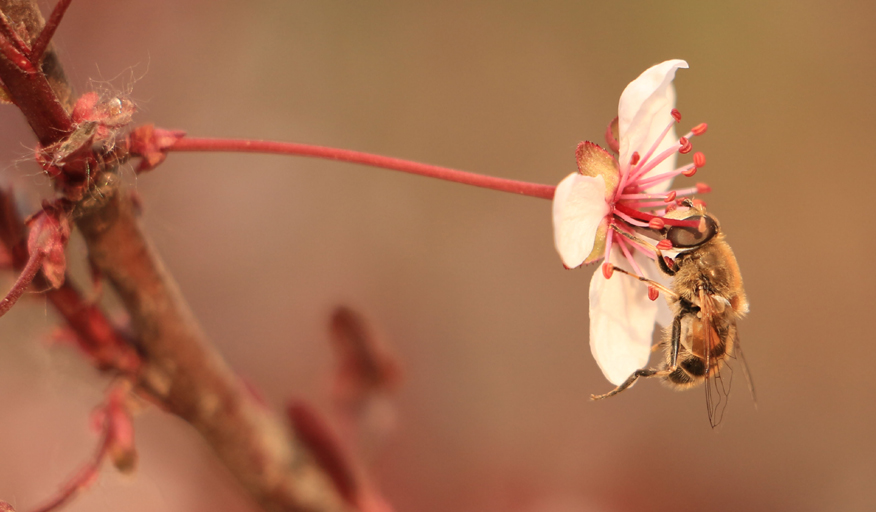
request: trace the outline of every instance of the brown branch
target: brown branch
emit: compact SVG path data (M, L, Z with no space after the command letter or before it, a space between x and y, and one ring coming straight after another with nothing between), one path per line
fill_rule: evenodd
M8 91L11 99L24 114L42 146L48 146L62 140L73 131L73 124L67 111L69 99L71 95L56 60L53 56L47 55L42 68L44 72L31 72L39 67L32 64L25 66L11 52L0 52L0 79ZM38 9L32 0L0 0L0 8L10 20L13 27L20 22L27 28L29 38L33 40L41 31L44 23ZM4 50L15 49L9 41ZM53 85L58 87L58 91L54 90Z
M291 436L280 421L254 400L206 338L172 278L140 228L130 196L118 190L115 168L92 169L92 182L102 184L100 190L86 195L75 211L76 223L85 238L93 263L115 288L129 313L144 365L140 373L139 385L166 409L193 424L235 476L267 511L318 511L329 512L349 510L322 469L313 461L299 441ZM41 73L24 73L15 63L0 54L0 78L25 116L44 147L65 140L75 129L68 111L69 97L53 90L46 75L63 76L59 66L49 69L50 55L46 56ZM0 7L15 24L24 21L32 40L41 30L40 16L33 0L0 0ZM65 84L60 90L70 90Z
M132 202L118 190L102 208L87 212L77 223L85 238L92 260L113 285L128 309L147 363L141 383L166 408L192 424L205 438L228 467L266 510L279 511L293 510L322 511L346 510L345 506L323 471L306 454L298 441L289 437L285 428L245 390L240 381L209 343L172 278L140 229Z

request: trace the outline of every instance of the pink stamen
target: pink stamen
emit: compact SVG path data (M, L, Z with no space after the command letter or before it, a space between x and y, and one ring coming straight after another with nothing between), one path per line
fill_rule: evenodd
M692 163L674 170L666 172L643 179L637 181L637 185L641 187L649 186L675 177L680 174L688 175L686 173L691 171L689 170L695 166Z
M699 136L703 134L707 131L707 123L701 123L691 129L692 134L696 136Z
M665 198L665 194L659 194L637 193L630 193L628 194L621 194L619 200L644 199L661 199Z
M682 118L681 114L679 110L675 108L674 107L671 111L672 118L673 117L674 118L676 122L680 122Z
M691 177L696 174L696 173L698 169L697 167L693 167L686 169L680 174L682 174L686 177Z
M650 223L637 220L628 215L627 215L622 212L615 210L614 214L622 219L628 223L628 224L641 227L648 227Z
M661 208L666 206L666 201L662 200L660 201L634 201L624 203L629 206L636 209L648 208L661 207Z
M675 201L677 194L675 190L669 192L666 196L663 201L666 203L671 203L671 202Z
M633 258L627 246L627 241L621 238L618 243L625 257L629 262L631 266L634 270L636 274L642 276L643 274L640 268Z
M662 152L642 165L639 166L631 178L627 183L631 183L654 168L672 155L679 151L680 146L673 145Z
M606 249L604 255L605 260L608 261L610 256L613 244L613 240L614 230L609 227L606 239Z
M674 127L675 121L674 118L653 143L649 150L641 160L637 160L631 165L635 166L636 164L643 165L648 161L659 146L659 145L673 127ZM615 200L618 200L618 194L630 183L638 176L642 174L639 168L629 168L623 175L619 185ZM634 151L633 156L634 160L638 153ZM664 157L657 162L661 161L667 157Z
M634 209L623 203L616 203L614 206L614 214L617 215L619 211L628 215L628 216L648 222L656 216L654 215ZM697 225L697 221L691 221L675 219L664 219L665 224L673 226L696 227Z

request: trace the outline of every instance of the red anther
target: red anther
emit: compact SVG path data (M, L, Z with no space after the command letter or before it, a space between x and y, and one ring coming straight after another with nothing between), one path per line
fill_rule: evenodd
M684 137L679 138L679 143L681 146L679 150L679 153L684 154L689 153L692 149L692 145L688 139Z
M614 266L610 263L607 262L602 265L602 272L605 279L609 279L613 276Z
M678 208L678 205L674 202L670 202L666 207L666 213L672 212Z
M701 152L696 152L693 156L694 165L698 168L702 167L706 164L706 160L705 155Z
M673 247L672 243L668 239L664 239L662 240L656 244L657 249L658 249L662 251L671 250Z
M665 224L664 220L663 219L658 217L655 217L650 220L649 225L650 228L656 230L660 230L664 228Z
M682 171L682 174L687 177L690 177L696 174L697 170L697 167L692 167L692 168Z
M664 202L669 203L675 201L677 193L673 190L674 191L670 191L664 199Z
M705 133L707 129L707 125L706 123L702 123L692 128L691 131L696 137Z
M654 287L649 285L648 290L648 297L651 301L655 301L659 296L659 291Z
M711 192L711 187L704 183L697 183L696 187L699 194L703 194Z
M664 256L663 259L668 268L672 269L675 268L675 264L671 257L667 257L669 256Z
M695 208L702 209L706 207L706 203L703 201L699 199L694 199L693 198L692 203Z
M637 151L635 152L634 152L631 158L631 165L635 166L639 161L640 159L640 155Z
M674 118L676 122L680 122L682 117L680 112L678 109L674 108L670 111L673 118Z

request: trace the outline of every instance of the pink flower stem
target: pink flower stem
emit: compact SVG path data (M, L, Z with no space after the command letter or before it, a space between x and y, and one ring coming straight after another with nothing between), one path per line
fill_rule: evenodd
M2 316L14 305L30 284L40 269L45 256L43 252L39 251L35 251L30 256L26 264L18 278L4 299L0 303L0 316Z
M552 200L556 186L532 183L489 176L368 153L336 148L294 143L232 139L216 139L183 137L165 150L170 151L249 152L311 157L342 161L372 166L455 182L499 191Z

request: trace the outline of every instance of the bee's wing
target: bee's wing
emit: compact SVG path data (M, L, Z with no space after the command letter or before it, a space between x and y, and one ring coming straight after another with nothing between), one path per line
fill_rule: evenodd
M735 344L735 352L738 353L741 366L744 375L754 403L755 409L757 409L757 400L754 383L745 357L738 339L738 335L737 334L734 340Z
M707 371L705 389L708 417L713 428L719 424L721 420L728 401L730 388L732 383L732 369L717 363L712 359L727 357L725 352L735 339L736 334L735 323L735 317L730 319L732 326L727 331L727 336L733 336L734 340L721 340L716 327L716 315L721 306L715 303L715 299L702 288L699 288L698 295L701 310L702 334L704 338L702 342ZM721 372L722 366L727 369L727 378L725 379Z

